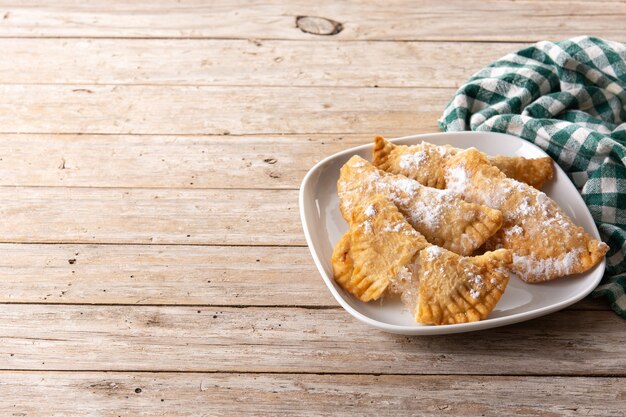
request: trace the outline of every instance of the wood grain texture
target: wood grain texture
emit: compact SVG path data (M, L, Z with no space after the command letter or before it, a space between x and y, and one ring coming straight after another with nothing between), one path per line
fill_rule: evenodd
M396 1L389 5L377 3L364 3L357 0L342 2L308 2L304 0L285 2L278 0L227 1L223 0L207 3L201 0L188 1L183 4L173 0L125 2L121 0L106 2L82 2L75 0L66 0L47 4L37 0L4 3L0 5L4 18L0 27L0 36L109 37L257 38L302 39L315 41L334 40L416 40L531 41L569 37L587 33L622 41L626 39L623 29L623 17L626 12L626 5L622 2L603 2L602 8L593 2L534 1L460 0L441 2L433 0L417 2L408 0ZM343 30L335 36L320 36L304 32L296 27L296 16L318 16L336 21L343 25Z
M439 87L456 88L476 71L507 53L520 49L525 44L513 43L484 44L452 42L340 42L216 40L160 39L0 39L0 47L6 59L0 61L0 84L139 84L276 86ZM242 71L242 61L247 67Z
M195 307L14 305L0 305L0 356L4 369L45 370L75 370L285 372L406 374L625 375L626 365L626 330L620 317L608 311L564 311L525 323L475 333L430 337L408 337L383 333L357 321L343 311L338 309Z
M0 215L3 220L0 224L0 242L45 243L112 243L246 245L300 245L305 244L297 208L297 190L219 190L71 188L45 188L1 187L0 192Z
M48 133L185 134L338 133L354 133L381 134L389 136L410 134L419 131L437 131L436 121L455 89L388 88L286 87L200 87L121 85L0 85L0 133Z
M0 274L3 278L0 302L78 303L111 304L250 305L338 306L325 286L314 265L307 247L235 247L118 245L45 245L1 244L0 250L4 255L0 260Z
M601 417L622 416L626 392L621 378L503 377L355 375L227 374L117 373L84 373L0 372L0 414L21 412L29 416L119 416L122 411L124 416L194 416L203 415L222 416L243 415L250 416L273 415L323 416L331 413L336 416L370 415L375 416L427 416L438 415L471 417L480 415L517 416L596 416ZM32 401L33 398L45 398L49 401Z
M20 1L0 2L0 179L0 415L31 416L423 415L476 416L482 415L621 416L626 406L626 327L602 300L586 299L558 313L516 325L473 333L431 337L407 337L383 333L355 320L336 303L317 272L304 242L297 206L297 189L307 169L327 155L370 141L374 133L390 137L438 131L436 121L458 86L477 70L510 51L539 40L558 40L585 33L625 42L626 2L454 0L450 1L336 2L257 0Z
M155 136L103 135L9 134L0 136L0 186L46 186L184 188L252 188L297 189L307 171L320 160L335 153L361 144L372 143L373 136L368 134L350 135L228 136Z
M57 303L155 305L163 304L176 305L287 306L335 307L340 308L326 287L311 258L307 247L236 247L119 245L49 245L0 244L0 275L3 279L0 303ZM608 310L605 301L586 299L569 308L581 310Z

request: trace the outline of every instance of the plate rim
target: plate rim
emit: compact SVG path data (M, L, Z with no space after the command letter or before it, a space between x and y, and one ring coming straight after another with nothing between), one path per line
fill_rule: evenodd
M581 292L565 300L527 312L521 312L510 316L506 316L474 322L439 326L409 326L386 323L372 318L354 309L337 290L326 273L320 259L315 250L308 224L309 220L306 211L305 201L313 176L326 164L345 155L361 151L372 147L371 142L338 152L323 159L310 168L302 180L299 191L299 210L303 229L308 248L320 275L336 301L351 315L362 322L387 332L408 335L428 335L461 333L488 329L517 323L529 320L561 310L579 301L592 292L602 279L606 264L605 256L601 262L588 271L602 270L596 279L592 282ZM519 137L503 133L491 132L461 131L459 132L439 132L418 134L399 137L387 140L394 142L419 140L427 137L456 135L479 136L493 136L506 137L510 140L523 141L523 145L529 145L537 150L542 154L549 156L538 146ZM592 220L594 238L600 239L598 230L587 206L583 201L585 212ZM554 162L555 169L561 171L568 182L572 183L563 170ZM578 192L577 197L583 200Z

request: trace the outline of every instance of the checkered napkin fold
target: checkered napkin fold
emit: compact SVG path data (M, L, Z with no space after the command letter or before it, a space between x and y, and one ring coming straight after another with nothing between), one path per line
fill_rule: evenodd
M564 169L579 190L599 229L602 238L611 248L607 256L607 269L602 282L592 295L608 297L615 312L626 319L626 45L592 37L582 36L556 43L544 41L505 56L475 74L456 93L439 121L440 128L445 131L458 131L467 130L501 132L518 136L541 147Z

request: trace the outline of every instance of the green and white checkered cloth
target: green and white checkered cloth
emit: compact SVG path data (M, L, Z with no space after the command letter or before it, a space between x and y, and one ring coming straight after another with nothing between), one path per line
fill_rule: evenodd
M544 41L505 56L477 73L458 90L439 121L440 128L445 131L457 131L468 130L502 132L518 136L540 146L564 169L577 187L591 212L603 239L611 248L607 256L607 269L601 285L593 292L594 296L607 296L613 309L622 317L626 317L626 45L592 37L582 36L555 43Z

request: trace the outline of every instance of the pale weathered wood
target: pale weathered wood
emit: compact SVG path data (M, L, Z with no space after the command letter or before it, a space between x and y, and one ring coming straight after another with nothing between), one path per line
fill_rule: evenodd
M92 370L298 372L440 374L491 374L626 375L626 330L621 319L611 311L564 311L525 323L475 333L433 337L407 337L384 333L359 322L340 309L195 307L11 305L0 305L0 356L4 369L57 370Z
M306 170L317 160L381 134L391 136L437 131L436 121L457 86L479 68L528 42L587 33L623 41L624 2L509 1L327 2L161 0L117 1L0 2L0 95L0 243L0 393L0 415L57 416L94 415L484 415L619 416L625 404L626 327L601 301L588 299L564 311L525 323L471 334L412 338L383 333L358 322L338 307L321 280L304 245L295 191ZM334 36L318 36L296 28L296 17L311 15L306 31L318 32L319 16L334 20Z
M162 39L13 39L0 39L0 49L6 59L0 60L0 83L15 84L47 83L218 85L310 86L457 87L476 71L507 53L520 49L525 44L513 43L496 44L448 42L340 42L216 40ZM242 71L242 62L247 67Z
M496 416L575 416L622 417L626 392L621 378L506 377L355 375L228 374L124 373L0 372L0 412L4 415L51 416L118 416L121 412L125 416L255 416L259 415L338 416L370 415L375 416L427 416L438 415L472 417L483 415ZM46 401L33 401L34 397Z
M284 87L218 87L115 85L0 85L0 133L101 133L176 134L343 133L359 133L391 135L411 134L417 131L437 130L436 122L455 89L390 88Z
M234 1L224 0L208 2L200 0L187 1L183 4L175 0L125 2L121 0L89 2L66 0L46 4L40 1L3 2L0 6L4 17L0 26L0 36L143 37L185 37L306 39L318 41L331 39L450 40L529 41L569 37L588 33L622 41L626 39L623 29L623 16L626 12L626 5L622 2L603 2L601 6L595 2L467 0L439 1L433 0L416 2L409 0L397 1L392 3L351 1L335 2L282 1L278 0ZM340 22L344 29L336 35L327 37L305 33L296 27L296 16L322 16Z
M0 136L0 186L65 186L187 188L256 188L297 189L307 171L320 160L335 153L358 145L373 142L371 134L349 135L231 136L124 136L32 134L25 135L9 134Z
M297 190L211 190L90 188L0 187L0 242L133 243L156 244L211 244L262 245L305 244L297 207Z
M108 304L232 305L339 307L325 285L305 247L238 247L111 245L49 245L0 244L0 275L2 279L1 303L75 303ZM608 310L606 301L586 299L569 308L583 310Z
M0 274L2 281L0 302L83 303L107 304L268 305L337 306L316 269L306 247L244 247L97 245L44 245L0 244Z

